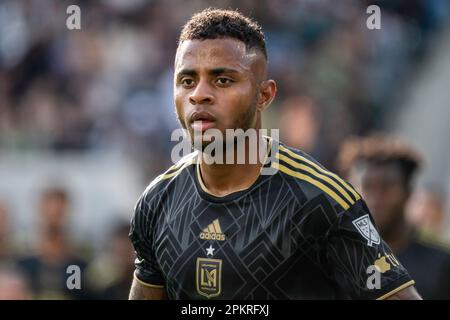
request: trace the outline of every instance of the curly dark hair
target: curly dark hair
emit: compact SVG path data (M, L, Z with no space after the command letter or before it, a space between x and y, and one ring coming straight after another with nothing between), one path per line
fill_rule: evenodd
M397 164L402 171L406 184L409 185L414 175L421 167L423 163L423 159L419 152L407 144L403 140L399 138L376 133L366 137L351 137L342 144L338 157L338 167L341 174L346 177L349 175L351 168L360 163L367 163L379 165Z
M236 10L227 10L211 8L206 9L193 15L189 21L184 25L180 35L179 44L186 40L195 40L214 39L228 37L237 39L245 43L247 49L257 49L261 51L267 59L267 54L264 34L260 25L255 21Z

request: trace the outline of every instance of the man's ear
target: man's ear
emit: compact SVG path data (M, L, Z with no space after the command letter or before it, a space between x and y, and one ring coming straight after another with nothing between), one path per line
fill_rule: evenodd
M275 97L277 90L276 82L273 80L269 79L262 82L260 86L259 91L257 109L260 112L264 111L271 103Z

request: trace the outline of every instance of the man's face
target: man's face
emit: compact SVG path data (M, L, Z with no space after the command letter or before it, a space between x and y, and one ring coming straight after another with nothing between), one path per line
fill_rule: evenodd
M41 201L41 216L43 223L47 229L56 230L61 230L66 222L68 206L67 200L63 198L56 195L45 195Z
M208 135L204 131L212 128L220 130L224 136L226 129L240 129L258 128L260 124L260 113L257 106L259 86L264 77L266 61L262 54L253 50L249 52L246 48L244 43L238 40L230 38L222 38L218 39L198 40L190 40L182 42L178 48L175 63L174 88L174 100L178 119L182 127L187 130L194 143L194 130L199 133L203 141L209 141ZM203 146L209 144L204 142Z
M405 185L404 178L400 170L396 165L392 164L374 165L376 164L366 164L359 167L353 168L350 174L349 181L360 191L368 206L380 231L382 234L390 230L404 215L404 208L408 198L409 193Z

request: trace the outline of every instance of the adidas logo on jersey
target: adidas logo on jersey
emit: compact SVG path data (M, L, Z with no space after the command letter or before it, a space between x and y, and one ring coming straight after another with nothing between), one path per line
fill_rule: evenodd
M222 233L218 218L217 220L216 218L212 223L207 226L200 234L200 239L205 240L211 240L224 241L226 236Z

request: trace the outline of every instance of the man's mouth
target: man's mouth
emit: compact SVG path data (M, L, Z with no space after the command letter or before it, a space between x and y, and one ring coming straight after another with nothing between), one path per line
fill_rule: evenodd
M192 123L192 125L191 125L194 131L199 131L203 132L215 126L215 121L201 120L197 120Z
M203 111L199 112L195 112L191 115L190 120L190 124L193 130L199 132L197 131L203 132L215 126L215 122L216 122L215 118L210 113Z

